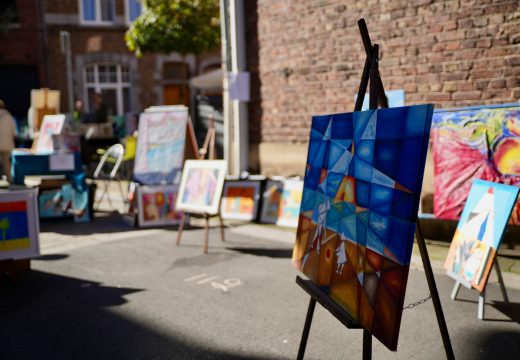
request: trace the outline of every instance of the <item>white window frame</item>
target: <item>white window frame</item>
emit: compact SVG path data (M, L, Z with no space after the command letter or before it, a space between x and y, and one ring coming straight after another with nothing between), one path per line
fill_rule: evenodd
M83 69L84 99L85 108L87 112L91 112L88 94L88 89L93 88L95 92L100 93L104 89L116 89L116 96L117 104L115 109L117 113L111 115L125 115L123 105L124 101L123 96L123 89L127 88L129 92L128 107L129 111L132 111L131 100L131 90L130 69L127 64L112 62L97 62L95 63L90 63L85 65ZM117 83L101 83L99 80L99 66L116 66L117 79ZM93 67L94 73L94 82L87 82L87 67ZM127 83L122 81L122 66L126 66L128 69L128 74L129 78Z
M116 23L116 13L115 0L111 0L112 11L114 15L113 20L109 21L101 20L101 0L94 0L95 14L95 20L85 20L84 15L83 0L78 0L79 4L79 21L81 25L107 26L112 25Z
M134 0L124 0L125 8L125 20L127 25L129 26L133 22L130 18L130 10L129 1L136 1ZM143 13L144 9L144 3L141 1L137 1L141 3L141 14Z

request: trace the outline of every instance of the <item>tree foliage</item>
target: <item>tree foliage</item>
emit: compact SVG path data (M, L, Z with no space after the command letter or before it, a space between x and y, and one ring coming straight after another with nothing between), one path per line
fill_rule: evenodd
M126 46L138 56L148 52L178 52L182 54L192 53L199 54L204 51L216 48L220 42L220 17L218 0L143 0L143 12L131 25L125 36Z

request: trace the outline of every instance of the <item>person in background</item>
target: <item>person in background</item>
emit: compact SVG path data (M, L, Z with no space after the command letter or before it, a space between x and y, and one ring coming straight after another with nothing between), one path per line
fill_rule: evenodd
M78 125L85 122L86 120L86 114L84 111L83 101L79 99L77 99L74 104L74 110L72 114L72 119L75 124Z
M9 112L5 107L5 103L0 99L0 163L1 161L3 175L5 175L10 183L11 179L11 163L10 159L12 150L15 148L15 144L14 140L16 135L16 129L15 120Z
M108 120L108 108L106 104L104 102L101 93L94 93L92 98L93 102L93 107L94 107L92 115L91 122L101 124L106 123Z

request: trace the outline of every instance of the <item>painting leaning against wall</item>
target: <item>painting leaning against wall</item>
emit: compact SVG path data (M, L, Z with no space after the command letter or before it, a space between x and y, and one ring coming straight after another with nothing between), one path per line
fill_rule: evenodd
M457 220L461 215L474 178L520 187L520 106L503 108L484 108L473 110L450 110L434 113L432 125L432 137L434 161L434 213L436 218ZM510 220L512 224L520 225L520 203L517 202Z
M296 242L293 252L293 264L313 281L356 320L391 350L396 350L413 241L433 109L433 105L411 106L313 117Z

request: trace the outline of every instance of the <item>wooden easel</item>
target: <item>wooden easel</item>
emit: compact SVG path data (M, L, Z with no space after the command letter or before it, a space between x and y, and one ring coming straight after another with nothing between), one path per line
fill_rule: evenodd
M498 281L503 299L505 303L509 303L508 295L506 289L497 257L495 257L493 264L497 275ZM483 320L485 315L485 298L487 283L482 292L479 292L478 304L477 313L477 317L479 320ZM455 301L459 291L462 284L460 281L456 281L451 293L450 298Z
M215 140L216 134L216 130L214 124L214 117L209 118L208 128L202 148L198 149L198 159L203 161L208 154L208 160L215 160L216 152ZM203 249L203 253L208 253L209 233L209 220L211 216L216 216L219 218L221 234L221 240L225 242L224 226L220 211L220 206L216 215L202 214L205 220L205 235ZM182 216L177 235L176 245L180 245L181 238L186 220L186 212L184 212ZM200 214L189 213L192 216L196 216ZM193 140L196 140L193 133Z
M367 57L364 66L355 106L355 111L361 111L366 90L370 81L370 109L377 109L379 104L382 108L389 108L383 85L378 68L379 44L372 45L366 24L364 19L359 19L358 25ZM299 360L303 359L315 307L317 301L349 329L361 329L360 324L356 321L324 292L310 280L304 280L297 275L296 283L306 291L311 297L308 309L297 358ZM416 236L428 284L443 342L447 359L455 359L440 301L420 222L417 217L416 222ZM363 328L363 359L368 360L372 359L372 334Z

